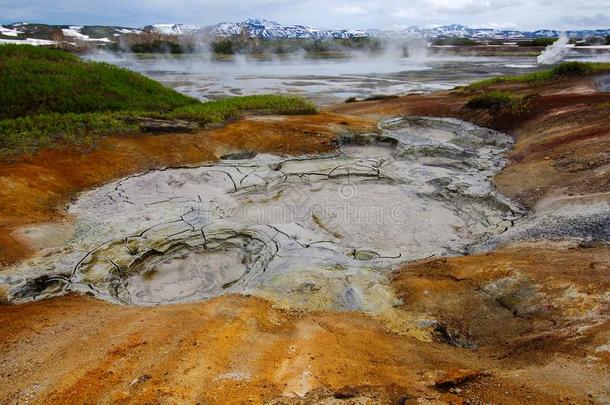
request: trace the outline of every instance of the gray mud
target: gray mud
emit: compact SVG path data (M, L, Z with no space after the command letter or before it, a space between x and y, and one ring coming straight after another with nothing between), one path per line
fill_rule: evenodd
M201 167L158 170L122 179L81 195L69 208L75 224L74 238L63 248L41 252L38 256L4 272L0 279L11 303L50 297L76 291L122 304L149 305L199 301L227 293L250 294L270 299L282 306L310 309L359 310L378 314L390 309L397 303L389 284L388 273L404 262L427 257L466 254L471 247L507 232L523 214L519 207L495 191L490 178L503 166L502 153L512 146L512 139L503 134L454 119L403 118L384 122L378 134L345 139L340 153L318 156L290 157L266 155L244 156Z
M610 207L606 196L602 194L561 199L543 204L518 222L518 226L512 227L503 234L490 237L485 243L475 247L476 251L492 249L497 246L521 241L544 240L558 241L567 240L573 240L588 243L610 243Z

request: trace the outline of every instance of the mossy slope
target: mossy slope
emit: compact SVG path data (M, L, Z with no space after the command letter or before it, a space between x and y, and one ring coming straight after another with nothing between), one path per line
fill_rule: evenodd
M137 132L142 129L133 117L145 117L168 120L180 119L192 122L199 126L214 123L219 123L247 112L267 114L314 114L316 110L313 104L299 97L276 95L258 95L233 98L205 103L181 94L139 74L109 64L83 61L71 54L51 49L24 45L0 45L0 153L0 157L34 152L42 148L78 144L92 145L96 137L107 134Z
M0 119L14 118L29 115L56 113L83 113L105 111L136 110L146 110L165 111L198 103L195 99L176 92L155 81L123 68L100 62L85 62L74 55L42 47L23 45L0 45Z

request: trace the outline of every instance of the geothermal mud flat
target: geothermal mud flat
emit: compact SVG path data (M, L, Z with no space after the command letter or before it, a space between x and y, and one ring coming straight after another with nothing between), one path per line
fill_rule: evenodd
M4 272L0 279L11 303L37 300L76 291L122 304L149 305L199 301L231 292L263 297L283 307L306 309L357 310L375 314L389 314L398 303L389 285L389 273L403 262L429 257L463 254L511 228L522 215L520 208L494 190L490 177L503 166L502 153L512 146L511 137L455 119L399 118L383 122L378 133L345 137L338 153L296 157L235 153L218 163L196 167L169 168L131 176L80 195L68 209L74 218L74 236L64 246L48 250Z
M109 62L142 73L181 92L203 100L208 100L230 96L256 94L263 92L301 94L321 104L339 103L350 97L365 98L381 94L427 93L432 91L447 90L488 76L524 73L536 69L536 61L534 57L516 55L497 57L468 57L448 54L428 55L426 47L411 49L413 57L402 57L402 49L371 57L357 53L341 58L290 57L286 55L280 59L259 60L238 56L229 61L215 61L204 55L183 55L179 58L159 54L149 58L139 58L123 53L101 53L85 55L87 59Z

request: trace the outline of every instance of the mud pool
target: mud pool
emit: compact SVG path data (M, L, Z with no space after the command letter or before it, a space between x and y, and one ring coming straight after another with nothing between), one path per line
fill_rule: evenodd
M512 140L504 134L453 119L401 118L382 122L378 133L344 138L337 154L293 157L266 155L251 156L245 151L237 151L218 163L196 167L168 168L132 176L82 194L68 209L73 218L73 235L62 247L46 249L39 255L2 273L0 285L13 303L36 300L76 291L121 304L150 305L199 301L231 292L268 298L280 306L304 309L358 310L377 314L391 309L397 302L389 286L388 274L402 262L434 256L459 255L508 230L522 215L520 209L494 190L490 177L503 166L502 153L511 147ZM48 235L49 229L40 229L32 238Z

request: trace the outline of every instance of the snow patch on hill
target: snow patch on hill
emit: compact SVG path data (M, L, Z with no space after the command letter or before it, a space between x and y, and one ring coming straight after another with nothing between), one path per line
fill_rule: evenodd
M167 23L150 25L140 28L109 26L70 26L20 23L0 25L0 34L6 40L27 38L45 40L53 39L50 33L60 29L64 36L76 40L103 43L119 39L124 35L136 35L145 33L176 36L223 37L241 36L271 40L276 39L342 39L368 37L389 38L418 38L429 40L448 38L467 38L477 40L489 40L512 41L540 38L556 38L562 35L560 31L547 29L534 31L522 31L511 29L487 28L472 28L459 24L423 27L412 26L399 30L377 29L362 30L356 29L321 29L304 25L287 25L261 18L250 18L240 22L225 22L205 27L192 25ZM604 37L610 35L610 29L601 29L597 30L588 30L568 31L564 34L569 38Z
M54 41L46 40L30 38L27 38L22 40L20 39L0 39L0 44L24 44L36 46L45 46L54 45L57 43Z
M80 31L85 27L79 26L69 26L71 27L62 29L62 32L65 37L69 37L73 38L77 40L91 42L112 42L109 38L92 38L88 35L82 34Z
M200 27L192 25L178 24L153 24L153 25L145 27L144 30L159 33L165 35L189 35L194 33L198 31Z
M283 25L276 22L260 18L250 18L242 22L225 22L215 25L208 30L210 36L226 37L238 35L244 35L251 38L272 39L316 39L364 37L369 36L366 31L349 29L333 30L323 30L313 27L302 25Z
M3 27L1 24L0 26L0 35L7 36L16 37L20 34L22 34L23 33L14 29Z

